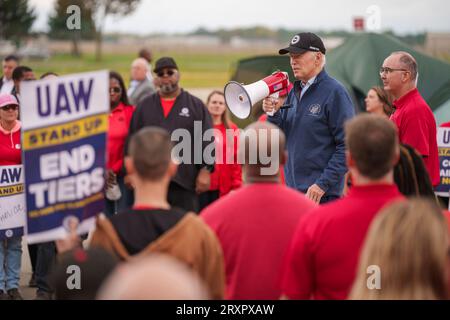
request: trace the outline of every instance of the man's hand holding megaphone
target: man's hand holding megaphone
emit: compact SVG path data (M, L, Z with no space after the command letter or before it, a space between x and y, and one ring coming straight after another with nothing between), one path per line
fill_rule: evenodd
M272 115L280 109L283 105L285 101L287 96L280 97L276 98L272 96L268 96L270 97L266 97L263 101L262 106L264 112L270 115Z

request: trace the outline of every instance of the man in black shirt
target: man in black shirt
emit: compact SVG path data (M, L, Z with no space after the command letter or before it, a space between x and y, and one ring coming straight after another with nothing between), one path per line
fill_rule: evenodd
M154 70L155 74L155 84L159 91L144 99L139 103L131 121L128 138L125 147L125 154L127 154L128 143L131 136L144 127L153 126L164 128L172 137L172 141L188 146L187 150L183 149L181 153L176 155L180 156L182 160L175 175L170 183L168 195L168 200L171 205L190 211L198 212L198 194L209 190L210 174L214 167L214 163L206 163L203 157L205 149L212 141L203 141L205 131L212 128L212 120L206 108L201 100L185 91L179 86L180 74L176 63L172 57L163 57L156 62ZM186 142L184 133L190 137Z
M167 200L168 185L175 175L177 170L177 164L171 160L172 143L166 130L156 127L146 127L135 134L130 141L129 154L125 159L125 165L132 183L135 187L135 202L132 208L122 211L108 219L103 215L99 215L96 224L96 230L92 236L90 245L104 248L120 259L126 261L142 256L158 253L167 254L183 262L198 274L205 282L209 288L212 298L221 299L224 295L225 282L223 256L219 241L212 230L197 215L182 208L173 208Z

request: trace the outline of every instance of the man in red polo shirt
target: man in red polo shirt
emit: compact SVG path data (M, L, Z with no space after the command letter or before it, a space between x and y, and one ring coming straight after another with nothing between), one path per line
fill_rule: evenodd
M399 138L401 143L410 145L416 149L422 156L430 177L433 186L437 186L440 182L436 124L434 116L430 108L417 90L418 68L416 60L407 52L399 51L393 53L385 59L383 65L380 70L380 75L384 85L384 89L393 96L395 111L391 118L398 127Z
M357 265L361 248L371 221L383 206L395 199L399 199L403 197L394 183L393 176L393 168L399 157L399 145L395 125L390 121L375 115L364 114L356 117L346 124L346 160L352 179L352 187L346 197L326 205L321 206L307 214L301 219L294 236L285 266L282 286L284 296L291 299L346 299L355 277Z
M245 160L243 167L246 185L219 199L201 212L201 216L208 225L213 229L220 240L224 255L226 278L226 299L278 299L281 294L279 281L284 257L286 253L296 226L302 215L313 208L315 204L299 192L280 184L279 179L279 164L285 164L286 154L284 150L284 135L280 129L268 122L256 122L245 129L244 134L250 137L257 137L257 141L251 141L247 139L241 139L240 148L240 157L244 154ZM269 155L268 150L270 150L270 158L275 172L265 172L268 166L261 155ZM279 133L279 137L271 135Z

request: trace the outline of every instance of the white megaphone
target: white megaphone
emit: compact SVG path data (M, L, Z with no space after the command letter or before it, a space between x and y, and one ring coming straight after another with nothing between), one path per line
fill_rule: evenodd
M224 89L224 94L226 103L231 113L237 117L237 118L244 119L248 118L251 113L252 106L258 102L271 95L278 98L278 92L288 88L289 84L289 77L287 72L278 71L263 79L248 85L243 85L235 81L231 81L227 83Z

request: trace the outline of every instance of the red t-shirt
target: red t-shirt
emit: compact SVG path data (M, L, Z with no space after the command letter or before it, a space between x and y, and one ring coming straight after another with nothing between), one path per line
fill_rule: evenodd
M175 102L176 98L170 99L163 99L162 97L160 98L163 111L164 116L166 119L171 110Z
M321 206L304 216L301 220L294 235L284 269L283 280L283 293L291 299L346 299L348 295L355 277L361 248L370 224L381 208L393 200L404 198L400 193L395 185L373 185L369 186L353 186L346 197L328 204Z
M240 187L242 183L242 171L241 166L237 161L237 154L239 135L238 127L234 124L230 122L230 128L228 129L229 137L227 137L227 130L224 124L214 125L214 129L217 129L220 134L215 135L216 151L216 162L214 171L210 176L210 190L219 190L219 195L224 196L232 190ZM232 129L235 135L230 132ZM227 164L227 154L229 158ZM218 161L219 157L221 157L221 161ZM221 150L221 154L219 154L219 150Z
M277 299L281 296L280 279L282 262L290 243L294 231L300 217L305 213L315 207L314 203L305 198L303 194L280 184L270 183L255 183L243 187L211 204L200 215L209 226L213 229L220 240L224 255L226 276L226 299Z
M121 102L117 107L112 110L109 116L108 145L108 155L107 168L113 170L113 172L117 173L121 170L123 163L124 153L124 149L125 141L128 135L129 128L131 120L135 107L130 105L125 105Z
M421 96L417 89L413 89L402 97L394 101L394 105L396 110L390 119L397 125L400 142L412 146L422 155L433 186L440 184L439 163L437 141L437 135L436 122L433 114L430 108Z
M15 127L10 131L5 131L0 125L0 166L11 165L18 165L22 164L21 153L21 125L20 121L17 121Z

